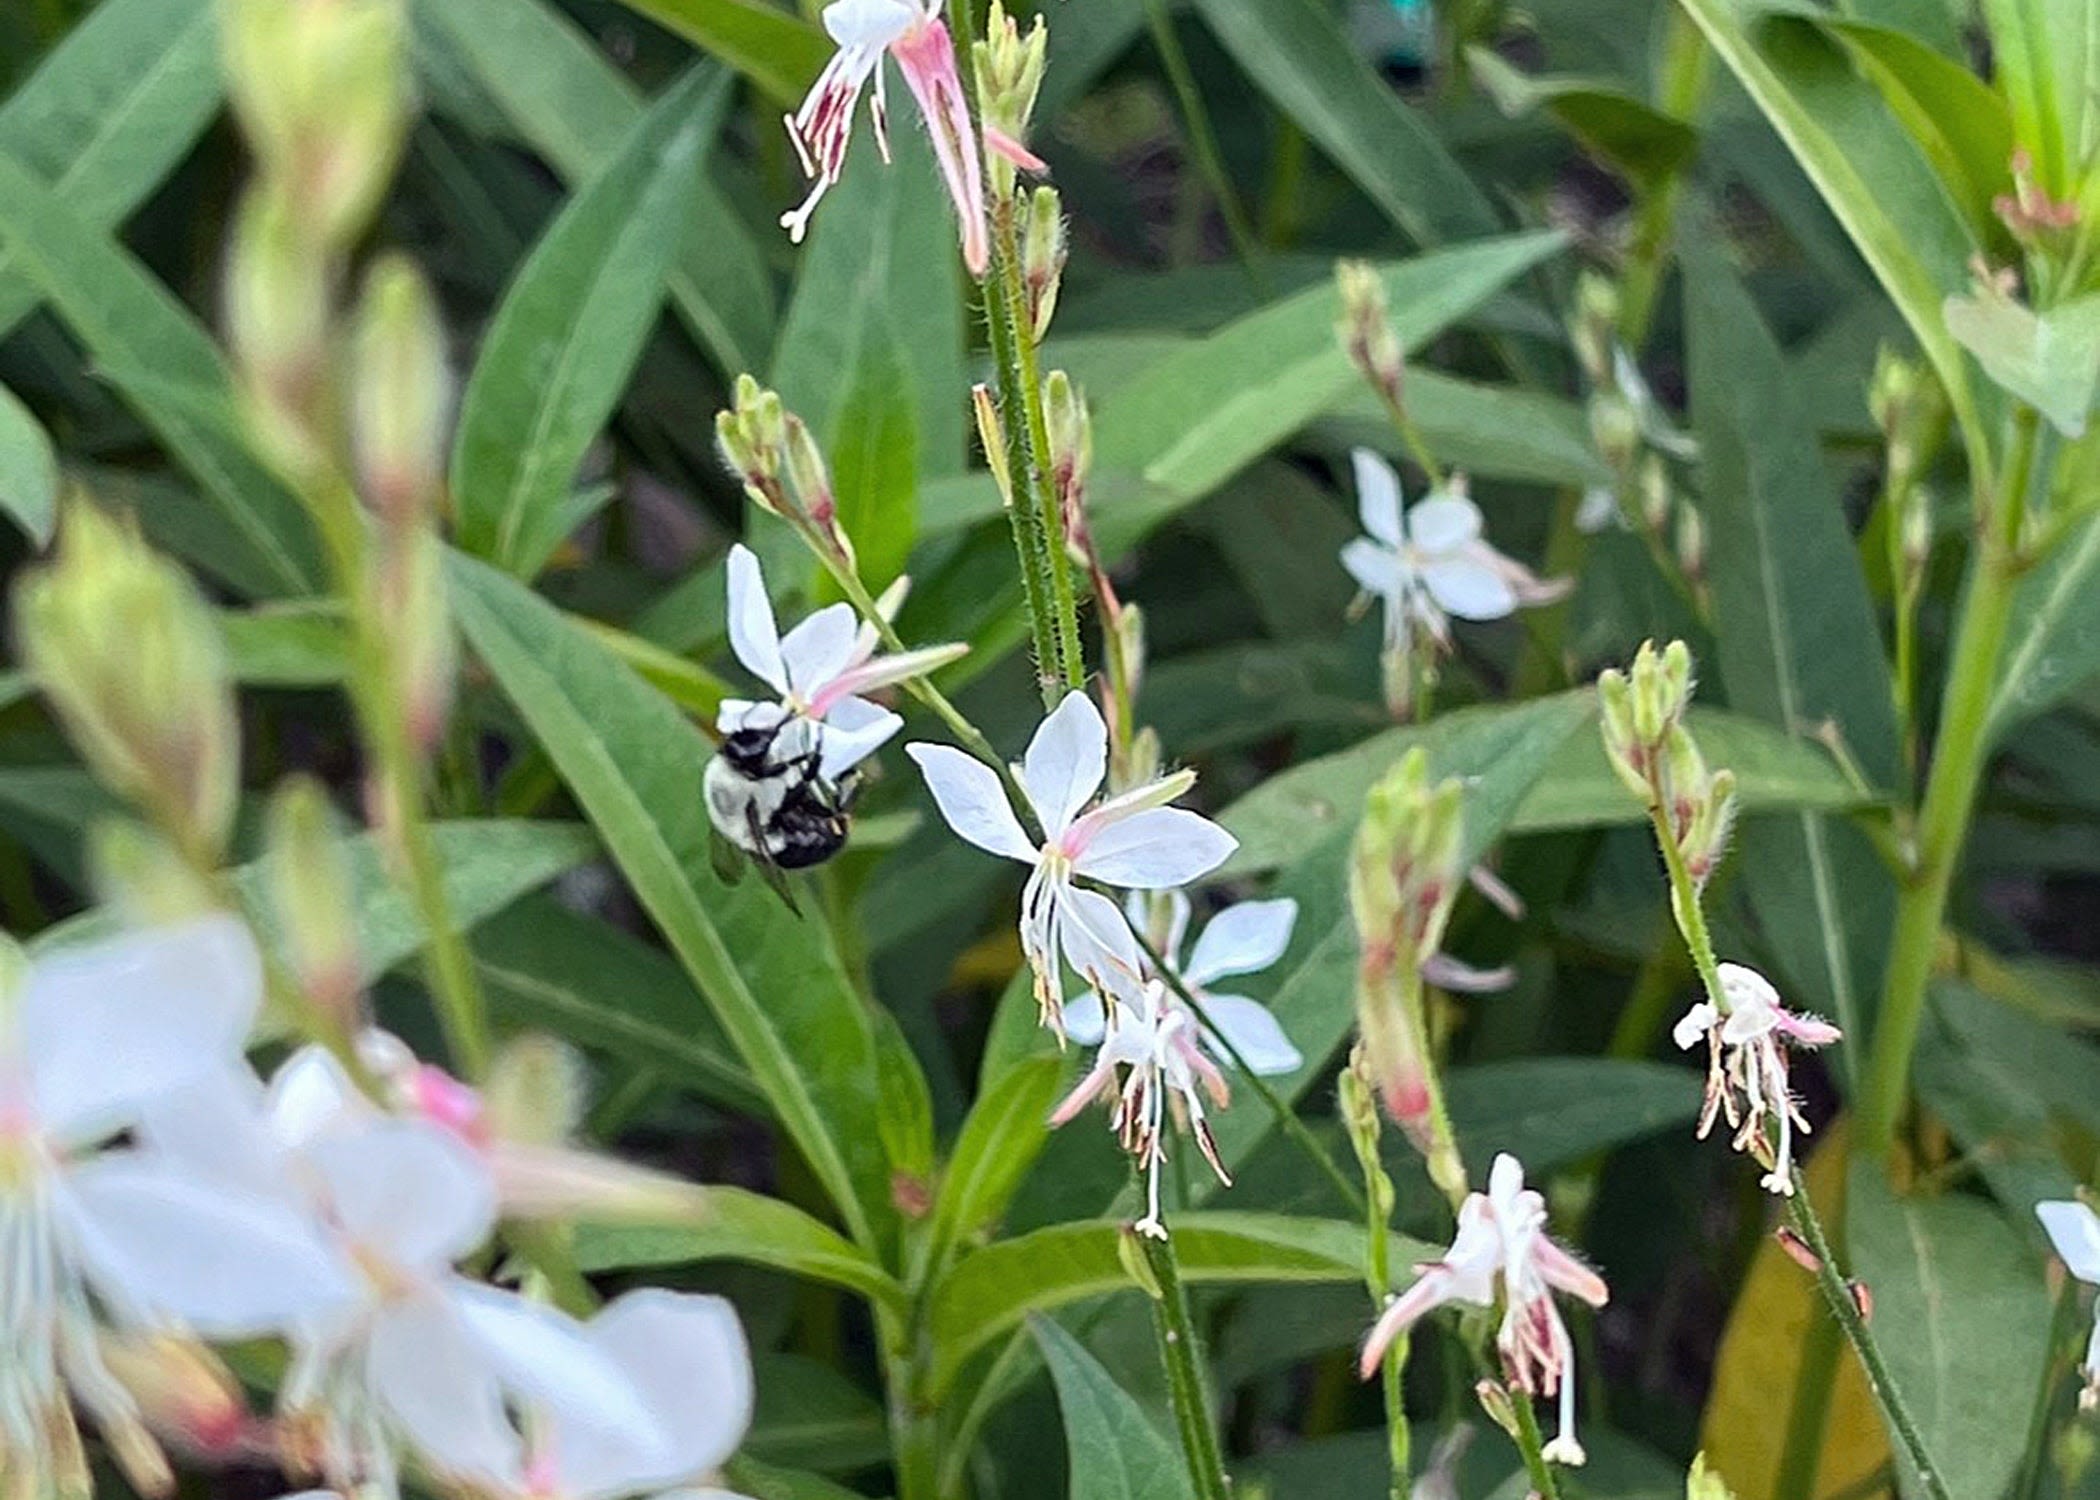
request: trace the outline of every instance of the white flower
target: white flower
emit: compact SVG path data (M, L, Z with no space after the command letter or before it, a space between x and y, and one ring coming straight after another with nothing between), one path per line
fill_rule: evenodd
M2059 1256L2072 1276L2089 1285L2100 1286L2100 1219L2087 1204L2077 1201L2049 1201L2038 1203L2035 1210ZM2100 1305L2096 1305L2096 1321L2081 1368L2086 1383L2079 1396L2080 1410L2091 1410L2100 1405Z
M55 952L0 981L0 1350L0 1471L27 1493L86 1493L87 1478L66 1395L69 1387L143 1487L166 1481L165 1468L133 1401L97 1351L101 1318L131 1331L189 1331L210 1338L262 1337L337 1303L350 1289L314 1225L292 1203L271 1194L227 1191L197 1178L142 1130L150 1116L171 1121L224 1121L225 1130L198 1131L214 1149L240 1151L239 1132L255 1125L216 1097L234 1071L261 1000L260 964L245 928L230 918L214 917ZM132 1146L110 1144L126 1130L139 1134Z
M1187 769L1128 790L1088 807L1107 775L1107 729L1099 712L1086 695L1074 690L1049 714L1034 735L1016 773L1045 838L1040 847L1022 830L996 771L953 747L922 743L908 745L944 818L960 837L993 854L1032 866L1022 897L1019 927L1023 949L1034 972L1037 998L1046 1020L1059 1025L1064 1002L1060 954L1095 988L1114 996L1135 988L1140 968L1135 942L1114 900L1076 885L1078 876L1123 889L1160 890L1187 884L1214 869L1238 846L1232 836L1196 812L1165 806L1193 786L1194 773Z
M1520 606L1549 603L1566 593L1565 582L1545 582L1483 540L1483 515L1465 492L1461 476L1404 510L1399 479L1392 467L1370 449L1358 448L1351 452L1361 520L1367 535L1350 541L1340 554L1343 565L1366 592L1382 599L1385 610L1385 649L1390 653L1410 652L1418 629L1440 647L1449 644L1448 615L1481 622L1506 617Z
M771 729L792 719L822 729L814 737L821 750L819 773L834 781L887 741L901 726L902 718L859 695L929 672L964 653L965 648L956 644L877 658L874 627L857 624L852 606L840 602L818 610L781 636L757 556L737 544L728 559L728 623L732 647L742 664L780 695L778 701L726 700L716 723L724 735L747 729ZM807 740L780 744L775 758L792 759L811 748Z
M870 115L885 162L889 159L886 94L882 63L885 51L896 60L928 126L943 179L957 213L965 262L974 277L983 277L989 259L981 162L959 76L953 40L940 16L940 0L836 0L823 10L823 25L839 48L786 128L813 186L805 201L780 219L794 241L800 242L820 200L842 174L860 95L871 78L875 84Z
M1443 1260L1416 1267L1417 1282L1387 1306L1365 1343L1359 1369L1367 1380L1377 1370L1391 1341L1433 1309L1454 1301L1480 1306L1493 1305L1498 1280L1505 1309L1496 1340L1510 1386L1528 1395L1559 1395L1559 1431L1543 1452L1548 1460L1578 1466L1586 1459L1575 1433L1574 1348L1551 1293L1557 1290L1602 1308L1610 1295L1603 1279L1545 1234L1546 1212L1542 1195L1524 1186L1522 1164L1506 1153L1497 1156L1491 1168L1488 1193L1470 1193L1461 1208L1455 1237Z
M1787 1012L1773 986L1752 968L1724 962L1718 966L1723 1008L1709 1001L1693 1005L1673 1028L1673 1037L1680 1049L1690 1049L1704 1036L1710 1049L1709 1077L1698 1132L1702 1139L1710 1130L1718 1111L1736 1132L1733 1148L1751 1151L1769 1170L1760 1183L1772 1193L1793 1194L1792 1132L1810 1130L1788 1085L1788 1047L1820 1047L1841 1039L1840 1029L1816 1017ZM1775 1154L1764 1133L1767 1115L1777 1122L1778 1146Z

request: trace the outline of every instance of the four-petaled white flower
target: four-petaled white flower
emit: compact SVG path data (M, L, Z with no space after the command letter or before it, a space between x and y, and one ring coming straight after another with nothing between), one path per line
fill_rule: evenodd
M946 822L966 842L1032 867L1022 895L1019 925L1023 950L1033 970L1038 1004L1047 1023L1061 1027L1064 996L1060 955L1096 989L1115 998L1135 990L1141 972L1136 945L1122 913L1110 897L1078 886L1080 876L1121 889L1162 890L1186 884L1213 870L1238 846L1230 834L1196 812L1165 806L1193 786L1194 773L1186 769L1119 793L1087 808L1107 776L1107 729L1098 709L1082 692L1073 691L1049 714L1035 733L1016 774L1044 836L1040 846L1021 828L996 771L953 747L917 742L905 748L919 766Z
M106 1366L98 1347L101 1320L141 1332L170 1331L233 1339L266 1335L337 1304L350 1285L310 1222L282 1194L223 1191L195 1177L144 1130L148 1118L225 1126L209 1132L213 1148L238 1152L257 1122L219 1097L261 1003L260 964L246 930L231 918L213 917L56 952L0 978L0 1350L0 1473L24 1493L86 1493L89 1480L67 1400L70 1389L143 1489L167 1483L166 1469L133 1399ZM133 1144L112 1144L129 1130Z
M1342 548L1341 561L1363 590L1383 601L1385 649L1390 653L1411 652L1418 629L1439 647L1449 645L1448 615L1478 622L1506 617L1520 606L1550 603L1567 592L1565 581L1543 581L1483 540L1483 516L1457 477L1411 506L1403 507L1400 480L1394 469L1372 450L1358 448L1351 452L1364 535Z
M929 129L940 170L958 216L964 260L973 276L983 277L989 259L982 168L958 71L954 44L942 17L940 0L836 0L824 9L822 22L838 48L796 113L786 119L789 136L813 185L805 202L782 216L781 223L799 243L819 202L843 172L860 95L872 77L871 119L884 160L889 161L883 56L894 57Z
M2084 1202L2059 1200L2037 1203L2036 1211L2056 1251L2072 1276L2090 1285L2100 1286L2100 1217ZM2079 1397L2080 1410L2091 1410L2100 1405L2100 1305L2096 1305L2094 1326L2081 1367L2085 1383Z
M1365 1343L1359 1369L1367 1380L1377 1370L1390 1343L1432 1309L1453 1302L1491 1306L1499 1283L1505 1311L1495 1339L1510 1386L1528 1395L1559 1395L1559 1429L1543 1453L1551 1461L1578 1466L1586 1459L1575 1432L1574 1345L1551 1294L1557 1290L1600 1308L1608 1301L1608 1288L1600 1276L1545 1234L1546 1212L1542 1195L1525 1187L1521 1163L1506 1153L1497 1156L1491 1168L1488 1192L1469 1194L1460 1210L1456 1235L1443 1260L1416 1267L1417 1282L1387 1306Z
M1725 1010L1709 1000L1693 1005L1673 1028L1673 1037L1680 1049L1691 1049L1704 1036L1710 1049L1709 1076L1697 1134L1707 1136L1719 1112L1737 1132L1732 1143L1736 1150L1748 1150L1769 1168L1760 1185L1777 1194L1793 1194L1792 1133L1797 1128L1806 1134L1810 1128L1788 1086L1788 1047L1818 1048L1841 1039L1840 1029L1817 1017L1787 1012L1773 986L1754 970L1729 962L1717 966ZM1764 1132L1767 1115L1776 1122L1778 1141L1775 1153Z
M966 647L951 645L876 657L878 638L872 626L858 625L851 605L837 602L814 612L782 636L778 628L759 561L750 550L738 544L728 559L728 624L732 647L742 664L780 695L777 701L726 700L721 707L716 727L726 735L740 730L769 729L792 722L804 727L775 745L774 759L788 762L819 746L819 774L834 781L886 742L903 724L900 717L859 695L929 672L962 654Z

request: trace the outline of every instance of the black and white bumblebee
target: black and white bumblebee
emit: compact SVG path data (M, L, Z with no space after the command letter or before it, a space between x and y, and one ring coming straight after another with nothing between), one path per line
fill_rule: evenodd
M703 774L704 797L711 822L720 838L759 864L777 891L788 898L779 872L818 866L836 855L845 845L850 830L852 802L858 786L857 770L834 779L824 773L823 725L790 713L770 723L747 724L728 733Z

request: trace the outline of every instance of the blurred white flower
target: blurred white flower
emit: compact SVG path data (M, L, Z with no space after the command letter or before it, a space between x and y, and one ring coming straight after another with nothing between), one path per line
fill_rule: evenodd
M858 625L852 606L840 602L817 610L782 637L766 589L759 559L745 547L737 544L728 559L728 624L732 648L743 665L780 695L778 701L725 700L716 725L724 735L742 730L772 729L792 719L806 726L822 726L819 773L830 781L838 778L887 741L901 726L902 718L859 695L929 672L962 654L966 648L955 644L877 658L878 637L872 626ZM778 744L775 759L791 760L809 750L809 740Z
M1718 965L1724 1009L1707 1000L1691 1007L1672 1030L1679 1049L1691 1049L1704 1036L1710 1048L1709 1077L1697 1134L1704 1139L1719 1112L1737 1132L1732 1143L1736 1150L1748 1150L1769 1168L1761 1183L1769 1192L1793 1194L1792 1131L1810 1129L1788 1084L1788 1047L1817 1048L1841 1039L1840 1029L1816 1017L1787 1012L1773 986L1754 970L1731 962ZM1767 1115L1777 1122L1778 1146L1775 1154L1764 1132Z
M1135 942L1114 900L1076 885L1079 876L1122 889L1163 890L1189 883L1218 866L1238 846L1230 834L1196 812L1165 806L1193 786L1195 774L1187 769L1132 788L1086 809L1107 776L1106 724L1087 695L1074 690L1042 721L1016 773L1045 838L1039 848L1022 828L996 771L953 747L924 743L908 745L945 820L961 838L991 853L1032 866L1021 900L1020 940L1035 977L1037 1001L1047 1022L1060 1028L1064 999L1060 954L1095 988L1113 996L1135 989L1141 970Z
M1491 1168L1488 1193L1470 1193L1460 1209L1455 1237L1443 1260L1416 1267L1417 1282L1388 1305L1365 1342L1359 1372L1368 1380L1377 1370L1391 1341L1433 1309L1452 1302L1491 1307L1499 1283L1505 1310L1496 1337L1504 1373L1511 1386L1528 1395L1559 1396L1558 1433L1543 1451L1548 1460L1574 1466L1586 1461L1575 1431L1574 1346L1551 1294L1558 1290L1599 1308L1609 1300L1605 1281L1545 1233L1546 1211L1542 1195L1524 1186L1522 1164L1506 1153L1497 1156Z
M1439 646L1449 645L1448 615L1478 621L1504 618L1520 606L1550 603L1566 593L1566 581L1543 581L1484 541L1482 513L1465 492L1461 475L1411 506L1403 507L1399 476L1385 460L1367 448L1351 452L1361 520L1367 535L1350 541L1341 551L1341 562L1364 591L1384 601L1386 652L1410 653L1418 630Z
M822 22L838 48L796 113L786 120L789 136L813 185L805 201L780 219L794 241L800 242L819 202L843 172L860 95L872 77L874 84L871 117L884 161L889 161L883 57L886 52L896 60L928 126L943 178L958 215L964 259L973 276L983 277L989 259L981 161L958 71L954 43L941 17L941 0L837 0L823 10Z
M245 928L228 917L214 917L58 951L0 977L0 1350L0 1474L23 1494L87 1493L89 1479L67 1399L69 1388L141 1488L166 1483L165 1465L132 1396L104 1362L98 1321L136 1332L189 1332L214 1338L263 1337L340 1303L350 1284L311 1221L280 1194L223 1191L162 1150L140 1129L150 1117L212 1124L196 1133L213 1150L239 1151L256 1122L218 1097L236 1070L261 998L260 962ZM141 1132L137 1145L111 1144L125 1131Z
M2100 1219L2087 1204L2077 1201L2049 1201L2038 1203L2035 1210L2059 1256L2072 1276L2089 1285L2100 1286ZM2100 1305L2096 1305L2095 1323L2081 1367L2085 1382L2079 1397L2080 1409L2089 1411L2100 1405Z

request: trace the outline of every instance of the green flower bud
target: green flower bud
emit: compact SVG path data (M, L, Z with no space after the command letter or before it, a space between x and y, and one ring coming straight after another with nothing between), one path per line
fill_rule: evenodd
M375 263L366 279L355 328L350 386L351 434L365 498L391 528L400 529L437 510L442 493L452 392L442 327L429 285L412 261L388 255Z
M1046 67L1048 35L1042 15L1037 15L1025 37L1000 0L993 0L987 20L985 37L973 50L973 70L982 111L992 183L1001 198L1013 192L1016 162L1038 170L1041 166L1026 149L1034 109Z
M558 1146L570 1139L581 1126L588 1094L586 1069L576 1051L561 1041L541 1035L526 1035L508 1041L496 1054L481 1092L484 1115L492 1139L529 1146Z
M1613 353L1620 310L1620 296L1615 284L1593 272L1586 272L1579 278L1576 290L1576 310L1571 329L1571 339L1584 373L1593 387L1608 388L1613 384Z
M212 864L223 849L236 802L239 762L237 722L222 638L212 613L188 574L147 547L131 524L112 519L78 497L67 506L54 562L25 577L14 594L17 636L29 671L48 698L73 742L98 778L147 810L195 865Z
M1696 583L1704 578L1707 551L1706 530L1702 515L1697 507L1688 502L1677 506L1676 551L1679 565L1687 579Z
M1615 471L1624 471L1638 455L1642 438L1640 418L1631 402L1614 390L1602 390L1591 396L1588 407L1588 418L1593 443L1603 461Z
M1050 186L1038 186L1022 205L1021 264L1030 327L1037 343L1045 338L1054 315L1067 258L1066 222L1058 193Z
M1900 545L1905 584L1914 588L1921 581L1930 558L1933 542L1933 510L1930 492L1923 485L1913 485L1906 494L1900 520Z
M1338 342L1357 370L1389 404L1398 407L1403 399L1405 366L1404 350L1393 331L1383 279L1371 263L1358 260L1340 260L1336 266L1336 281L1342 305L1336 326Z
M326 255L315 249L298 220L298 206L287 196L262 185L250 191L242 201L234 226L232 249L227 264L225 301L229 340L243 373L251 422L265 451L292 474L303 474L326 462L331 308Z
M268 812L265 856L268 896L293 979L318 1012L346 1036L359 1030L359 1002L363 987L362 961L357 938L352 880L333 808L323 787L311 778L296 775L283 783L273 795Z
M1659 455L1648 454L1641 463L1638 480L1642 521L1650 531L1661 534L1669 519L1675 499L1667 467Z
M1623 783L1646 805L1654 798L1654 790L1651 782L1652 750L1639 733L1635 724L1632 689L1625 675L1615 670L1606 670L1598 679L1601 731L1608 759Z
M1059 494L1065 504L1069 524L1081 506L1093 456L1093 440L1090 415L1083 396L1063 370L1052 371L1044 382L1043 395L1048 431L1052 474Z
M224 903L210 874L201 870L163 835L127 817L101 819L89 830L88 863L98 903L117 914L128 927L153 928L192 920L220 910Z
M996 401L988 386L979 382L972 388L972 407L982 451L1006 509L1011 510L1014 502L1004 422Z

